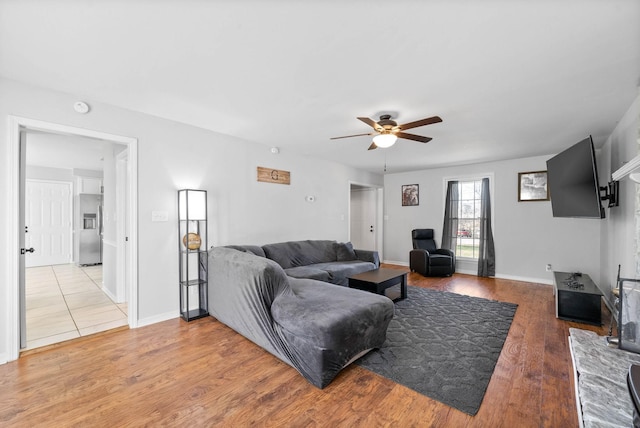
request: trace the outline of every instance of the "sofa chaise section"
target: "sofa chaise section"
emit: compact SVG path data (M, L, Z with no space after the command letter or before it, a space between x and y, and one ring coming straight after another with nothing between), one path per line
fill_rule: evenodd
M299 279L287 276L281 266L269 259L229 248L213 248L209 256L209 311L214 317L296 369L313 385L322 388L329 384L340 371L355 359L374 348L380 347L385 340L387 327L393 316L394 308L392 301L382 296L311 279Z

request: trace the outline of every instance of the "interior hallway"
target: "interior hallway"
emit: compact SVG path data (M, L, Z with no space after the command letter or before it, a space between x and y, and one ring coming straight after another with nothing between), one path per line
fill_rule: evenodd
M101 290L102 276L102 265L80 267L73 264L26 268L26 294L27 350L36 348L127 325L127 303L116 304Z

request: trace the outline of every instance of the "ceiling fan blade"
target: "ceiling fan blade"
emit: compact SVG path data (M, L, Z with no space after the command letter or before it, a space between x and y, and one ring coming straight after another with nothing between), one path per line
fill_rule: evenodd
M399 132L395 134L398 138L401 138L420 142L425 143L427 143L433 139L430 137L426 137L413 134L410 134L402 132Z
M377 131L381 128L382 128L378 123L369 118L365 117L359 117L356 119L358 119L370 126Z
M345 136L336 137L332 137L329 139L333 140L338 139L355 137L360 136L374 135L374 133L365 133L361 134L357 134Z
M368 149L369 150L373 150L378 148L376 144L372 142Z
M398 126L399 130L405 130L436 123L442 122L442 119L438 116L432 116L434 117L427 118L420 120L404 124Z

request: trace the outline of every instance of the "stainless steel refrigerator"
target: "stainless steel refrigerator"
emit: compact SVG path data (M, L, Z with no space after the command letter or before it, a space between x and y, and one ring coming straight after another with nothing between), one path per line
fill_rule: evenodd
M77 264L82 265L102 264L103 242L103 223L102 219L103 197L101 194L79 194L77 199L79 213L76 230L77 254Z

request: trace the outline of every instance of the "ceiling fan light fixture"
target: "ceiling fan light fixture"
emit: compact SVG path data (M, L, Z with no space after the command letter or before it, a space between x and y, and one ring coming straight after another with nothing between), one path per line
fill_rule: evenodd
M405 132L406 130L442 122L442 120L439 116L435 116L399 125L392 119L390 115L380 115L380 120L377 122L367 117L357 117L357 119L373 128L374 132L343 136L330 138L331 140L369 135L375 135L371 144L367 150L372 150L378 148L387 148L393 146L398 138L416 141L422 143L426 143L431 142L432 138Z
M396 140L397 140L397 136L393 134L379 134L381 135L376 135L373 139L373 141L377 147L383 148L387 148L390 147L395 144Z

